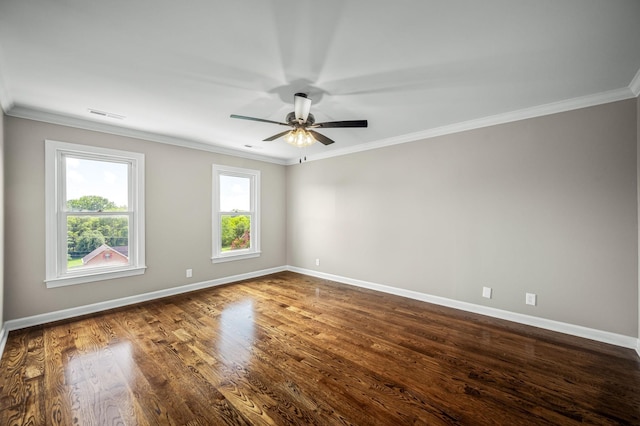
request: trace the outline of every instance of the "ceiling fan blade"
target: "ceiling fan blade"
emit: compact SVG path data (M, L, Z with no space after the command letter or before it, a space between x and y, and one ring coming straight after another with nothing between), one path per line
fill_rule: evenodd
M294 96L294 108L295 116L297 120L302 120L303 123L305 123L309 114L312 101L311 99L307 98L307 95L303 93L296 93Z
M269 120L252 117L245 116L233 114L230 115L231 119L232 118L248 120L254 121L261 122L276 124L288 126L290 125L286 123Z
M335 142L334 141L327 137L313 130L306 130L318 141L325 145L333 144Z
M288 130L283 132L282 132L265 139L262 140L264 141L272 141L277 139L291 132L292 131Z
M317 128L364 128L368 127L368 120L349 120L347 121L339 121L319 123L315 123L310 127Z

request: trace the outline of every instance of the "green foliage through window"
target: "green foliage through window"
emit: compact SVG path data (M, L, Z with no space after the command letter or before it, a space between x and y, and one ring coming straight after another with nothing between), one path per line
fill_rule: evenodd
M224 251L250 248L250 216L246 215L230 216L232 215L223 215L221 221L221 240L222 250Z
M105 243L111 247L117 247L128 246L129 240L129 222L127 216L97 216L75 215L71 213L67 218L67 258L69 262L68 267L82 266L77 261ZM125 207L119 207L114 203L105 198L97 196L83 196L78 199L70 200L66 203L71 211L94 211L98 212L119 211L125 210Z
M77 199L69 200L67 202L67 208L71 211L93 211L98 212L121 211L125 211L127 206L118 206L113 202L104 197L91 195L92 196L83 196Z

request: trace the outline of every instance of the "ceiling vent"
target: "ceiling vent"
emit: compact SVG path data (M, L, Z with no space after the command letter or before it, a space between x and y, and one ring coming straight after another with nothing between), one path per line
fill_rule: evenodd
M89 113L103 117L115 119L122 120L126 118L124 115L114 114L116 113L111 113L94 109L88 109Z

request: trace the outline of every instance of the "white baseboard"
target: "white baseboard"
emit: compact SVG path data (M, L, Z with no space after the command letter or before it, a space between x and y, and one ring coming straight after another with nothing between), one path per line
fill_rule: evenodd
M640 357L640 340L637 338L566 323L498 309L408 290L360 280L334 275L292 266L287 266L288 270L299 273L338 282L400 296L470 312L549 330L611 344L636 350Z
M0 329L0 359L1 359L4 352L5 344L6 346L8 336L8 332L7 327L3 325Z
M3 354L9 332L15 330L99 312L107 310L166 297L254 278L284 271L290 271L355 286L369 289L475 313L572 335L619 346L634 349L640 357L640 339L632 337L527 315L502 310L394 287L320 272L292 266L282 266L236 275L230 276L118 299L12 320L6 321L0 331L0 359Z
M282 266L217 279L175 287L128 297L76 307L44 314L40 314L28 317L6 321L3 327L8 331L39 325L107 310L175 295L186 293L193 291L258 277L284 271L288 269Z

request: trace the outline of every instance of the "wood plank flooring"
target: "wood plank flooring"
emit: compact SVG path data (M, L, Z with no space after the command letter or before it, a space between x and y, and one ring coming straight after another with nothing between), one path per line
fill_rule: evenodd
M428 425L451 424L483 425L556 424L640 424L640 358L631 350L292 273L283 273L10 333L0 368L0 425L290 425Z

